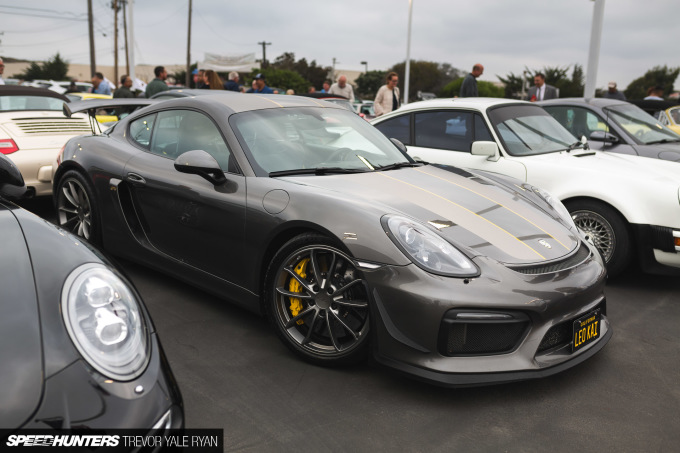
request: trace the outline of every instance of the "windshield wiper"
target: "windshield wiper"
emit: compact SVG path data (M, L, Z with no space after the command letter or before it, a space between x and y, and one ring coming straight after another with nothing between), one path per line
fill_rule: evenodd
M407 162L398 162L396 163L382 166L376 167L376 171L383 171L396 169L408 167L419 167L425 164L424 162L413 162L415 163Z
M650 144L654 144L667 143L676 142L680 141L680 139L674 139L664 138L666 139L662 139L645 143L645 144L649 145Z
M278 171L270 172L268 176L273 177L296 175L301 175L310 174L314 175L337 174L360 173L366 172L368 170L360 169L349 169L338 167L317 167L319 168L299 169L295 169Z
M561 151L566 151L568 152L580 147L583 147L583 149L587 149L584 145L584 143L579 140L580 141L577 141L568 146L569 147L564 149Z

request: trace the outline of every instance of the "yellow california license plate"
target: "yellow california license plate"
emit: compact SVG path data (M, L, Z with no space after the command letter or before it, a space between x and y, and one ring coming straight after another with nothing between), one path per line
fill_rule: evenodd
M573 326L573 334L572 351L576 351L595 341L600 337L601 323L601 313L599 308L574 321Z

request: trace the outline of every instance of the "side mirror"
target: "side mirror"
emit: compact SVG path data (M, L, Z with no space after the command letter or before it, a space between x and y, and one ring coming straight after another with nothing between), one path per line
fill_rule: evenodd
M27 189L22 176L15 164L8 158L4 155L0 153L0 196L10 199L18 200L25 194Z
M619 143L619 138L611 133L603 131L593 131L590 135L589 140L593 141L604 142L608 142L614 144Z
M395 138L391 138L389 139L397 148L398 150L404 154L408 153L407 152L407 149L405 145L399 140Z
M175 170L183 173L199 175L210 182L215 185L222 185L227 181L223 171L213 156L202 150L192 150L184 153L177 157L174 163Z
M471 152L472 155L487 156L489 161L498 161L500 158L500 154L498 146L496 142L490 141L476 141L472 143Z

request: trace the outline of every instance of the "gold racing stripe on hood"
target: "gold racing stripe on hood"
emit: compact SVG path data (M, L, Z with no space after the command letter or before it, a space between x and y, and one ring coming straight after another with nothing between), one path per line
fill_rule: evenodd
M470 188L445 178L433 174L422 170L416 167L415 170L427 175L433 177L437 178L466 190L490 201L497 204L512 213L519 217L547 235L553 239L567 250L572 250L564 244L551 234L529 219L512 209L496 200L489 197Z
M392 177L381 172L380 175L391 180L404 184L437 198L469 214L475 218L482 221L481 225L485 223L493 227L493 229L501 232L505 235L513 239L522 246L522 249L526 250L527 249L532 252L532 256L538 256L543 260L547 259L542 254L520 239L503 228L471 210L447 198L426 189L396 178ZM512 255L516 254L511 250L505 250ZM500 244L496 244L500 248L505 248Z
M284 107L283 105L277 102L267 98L260 96L255 96L261 99L263 99L273 103L274 104L282 108Z

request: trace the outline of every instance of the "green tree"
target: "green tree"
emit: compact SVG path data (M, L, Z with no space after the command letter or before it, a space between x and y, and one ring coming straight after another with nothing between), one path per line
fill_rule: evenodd
M478 80L477 83L478 93L480 97L491 97L500 98L504 97L505 92L504 88L497 86L491 82ZM447 84L440 92L441 97L455 97L459 96L461 86L464 79L463 76Z
M295 61L295 54L291 52L285 52L285 53L276 58L270 67L297 72L301 77L309 82L307 87L312 86L320 88L330 72L331 68L318 66L315 60L310 63L309 64L305 58ZM307 93L307 88L303 92Z
M271 65L267 68L262 70L255 69L246 80L252 80L259 73L264 74L267 85L273 87L284 90L284 92L279 94L285 94L285 90L292 89L297 93L306 93L309 86L309 82L303 78L300 74L294 71L286 69L278 69Z
M445 64L427 61L419 61L411 60L410 67L409 100L415 100L418 91L427 92L431 92L439 95L444 87L453 80L461 75L461 71L453 67L449 64ZM399 76L402 87L405 80L405 61L394 65L390 70L396 72Z
M54 57L41 64L33 62L30 65L24 72L19 74L17 77L27 80L43 79L52 80L66 80L69 66L67 62L61 58L60 54L58 52Z
M674 83L680 73L680 67L674 68L670 68L665 65L663 66L656 66L649 70L642 76L632 81L624 91L627 99L642 99L647 95L647 91L650 87L659 86L663 87L666 95L674 91Z
M387 72L374 70L363 73L355 80L357 87L357 93L358 95L367 99L374 99L380 87L386 83L386 78Z

